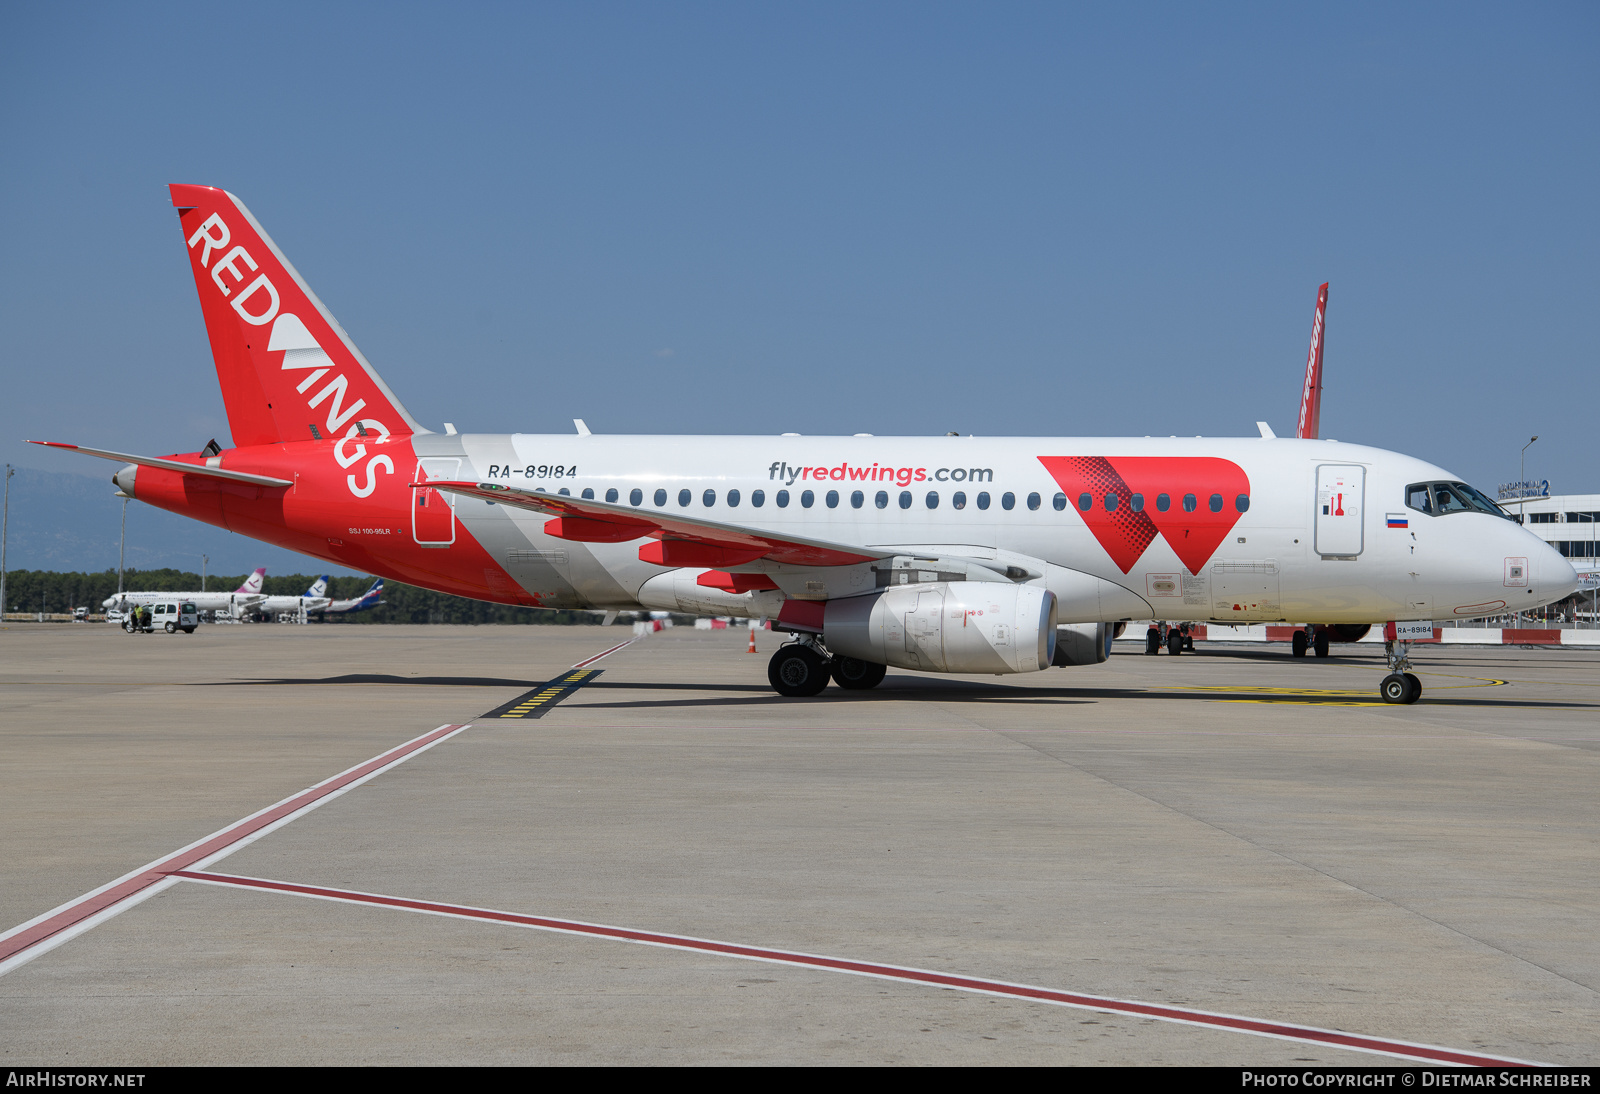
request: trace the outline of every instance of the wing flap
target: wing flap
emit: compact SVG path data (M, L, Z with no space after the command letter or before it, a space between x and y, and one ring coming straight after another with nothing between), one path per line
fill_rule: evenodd
M629 527L636 529L629 538L649 537L663 541L658 557L675 559L692 555L727 559L744 554L746 561L762 560L798 566L847 566L893 556L895 552L812 539L681 515L643 510L612 503L520 489L503 485L464 481L432 480L410 484L532 511L564 520L577 517L586 536L595 534L594 522L615 525L622 536ZM652 562L658 550L649 545L641 550L641 559ZM657 564L676 566L694 564L674 561ZM705 549L699 552L689 547L689 543ZM720 565L738 565L726 560Z

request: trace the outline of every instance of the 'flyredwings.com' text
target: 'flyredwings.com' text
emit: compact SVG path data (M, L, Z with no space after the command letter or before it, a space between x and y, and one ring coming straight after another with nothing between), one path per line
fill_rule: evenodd
M785 462L776 461L769 468L769 480L783 480L786 486L802 480L843 482L847 481L892 482L903 487L915 482L929 481L946 482L993 482L993 468L940 468L930 472L925 468L918 468L882 466L876 463L869 467L859 467L844 463L831 467L792 467Z

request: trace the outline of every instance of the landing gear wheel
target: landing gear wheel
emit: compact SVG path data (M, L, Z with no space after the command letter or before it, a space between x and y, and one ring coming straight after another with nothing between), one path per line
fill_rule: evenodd
M866 690L876 687L885 678L887 666L846 657L837 656L831 661L831 677L839 687L849 690Z
M1319 628L1316 633L1313 643L1313 647L1315 652L1315 656L1319 658L1327 658L1329 655L1329 637L1327 632L1324 628Z
M1168 632L1167 641L1167 648L1170 655L1177 655L1181 653L1183 648L1183 636L1177 628L1173 628Z
M165 625L165 631L169 634L174 634L177 630L177 624L168 621Z
M829 679L828 667L823 658L808 646L800 644L789 644L776 651L769 663L768 676L772 687L781 695L788 697L805 697L818 694L826 687Z
M1292 655L1297 658L1306 656L1309 644L1306 633L1303 629L1298 629L1293 632L1291 641Z
M1160 632L1157 627L1151 626L1147 631L1145 653L1147 655L1155 655L1159 653L1162 644Z
M1418 677L1408 672L1403 674L1410 687L1409 695L1405 700L1406 704L1415 703L1420 697L1422 693L1422 686Z
M1414 702L1412 685L1405 674L1397 673L1392 673L1384 677L1380 685L1380 694L1385 703L1398 704Z

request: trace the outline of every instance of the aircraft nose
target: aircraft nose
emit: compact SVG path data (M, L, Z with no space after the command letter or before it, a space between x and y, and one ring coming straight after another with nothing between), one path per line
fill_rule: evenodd
M1580 587L1580 580L1576 571L1567 558L1563 557L1558 551L1541 541L1540 549L1530 561L1536 594L1542 603L1555 603L1568 597Z

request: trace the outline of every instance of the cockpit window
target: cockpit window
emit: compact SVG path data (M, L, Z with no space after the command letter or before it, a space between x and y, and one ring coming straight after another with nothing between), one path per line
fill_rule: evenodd
M1508 519L1514 519L1485 495L1469 485L1461 482L1436 482L1409 485L1406 492L1406 505L1410 508L1429 515L1442 515L1458 512L1480 512Z

